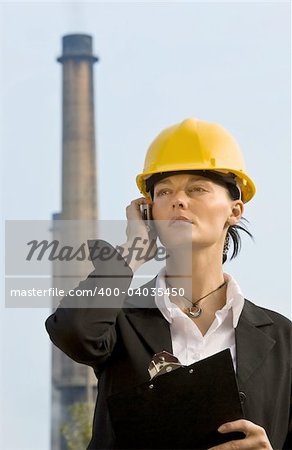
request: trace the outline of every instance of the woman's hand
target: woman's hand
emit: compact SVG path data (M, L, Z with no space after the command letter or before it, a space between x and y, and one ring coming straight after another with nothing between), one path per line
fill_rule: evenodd
M265 429L249 421L244 419L240 419L235 421L229 422L222 425L218 428L219 433L242 432L246 435L244 439L230 441L212 448L211 450L249 450L247 449L256 450L273 450L266 434Z
M126 232L127 238L127 242L120 247L123 256L134 273L143 263L144 263L153 258L157 251L156 240L157 236L153 230L149 230L146 223L142 218L140 207L143 204L151 204L151 201L143 197L134 200L126 207L127 225Z

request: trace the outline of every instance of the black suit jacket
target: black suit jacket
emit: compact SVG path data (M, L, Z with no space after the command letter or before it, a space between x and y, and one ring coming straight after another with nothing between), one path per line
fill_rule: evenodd
M112 258L108 261L94 260L95 269L86 280L79 284L78 289L90 289L94 291L95 286L118 287L121 294L113 298L103 296L89 297L65 297L56 311L46 320L46 327L52 341L71 358L78 362L92 366L98 378L98 398L95 412L92 439L87 450L104 449L112 449L115 445L115 439L107 407L108 396L149 380L148 366L153 354L163 350L172 351L172 346L169 325L155 305L153 296L143 297L143 306L138 308L142 303L140 294L129 298L121 292L127 292L133 275L131 270L108 243L100 241L102 246L111 248ZM279 449L292 449L291 384L292 336L291 321L275 312L257 306L246 300L235 332L237 365L237 379L246 419L264 427L274 450ZM143 286L149 289L155 286L155 278ZM194 450L196 445L194 437Z

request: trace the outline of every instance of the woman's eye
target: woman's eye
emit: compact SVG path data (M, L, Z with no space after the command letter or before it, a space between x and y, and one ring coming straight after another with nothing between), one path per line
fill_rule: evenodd
M205 191L207 190L202 187L198 186L194 186L190 188L189 191L192 192L207 192Z
M169 190L168 189L164 189L159 191L158 190L157 196L162 196L169 193Z

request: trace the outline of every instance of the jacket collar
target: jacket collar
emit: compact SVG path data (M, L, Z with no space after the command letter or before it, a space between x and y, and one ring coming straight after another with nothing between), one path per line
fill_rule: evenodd
M239 383L245 383L256 369L261 365L271 350L274 346L276 341L266 333L267 327L272 326L274 322L266 312L261 308L253 304L253 303L245 299L245 304L237 327L235 330L237 366L237 375Z

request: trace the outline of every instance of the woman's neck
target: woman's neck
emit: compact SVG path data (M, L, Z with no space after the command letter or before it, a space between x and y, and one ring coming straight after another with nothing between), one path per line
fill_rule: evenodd
M202 251L181 251L169 252L169 256L166 261L166 282L172 287L177 288L183 288L183 296L194 302L216 289L224 282L222 266L222 256L221 252L203 249ZM204 300L204 304L215 303L217 307L222 307L226 301L226 289L221 289Z

